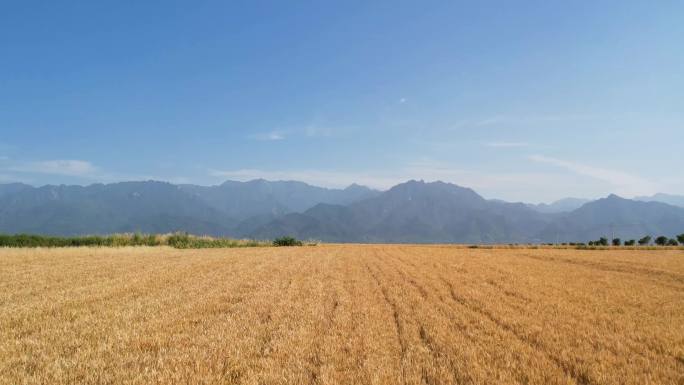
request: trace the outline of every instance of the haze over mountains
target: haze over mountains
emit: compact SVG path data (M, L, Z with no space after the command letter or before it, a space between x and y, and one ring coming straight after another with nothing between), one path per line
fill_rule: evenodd
M657 201L662 200L677 204L677 197L663 194L637 200L624 199L614 195L594 201L569 198L550 204L535 205L484 199L473 190L448 183L411 181L397 185L383 192L356 185L343 189L330 189L312 186L302 182L253 180L248 182L229 181L217 186L176 185L163 182L126 182L85 186L52 186L34 187L22 184L0 185L0 233L35 233L56 235L101 234L119 232L160 233L182 231L198 234L265 239L286 235L332 242L451 242L468 243L583 242L603 236L616 236L624 239L640 237L647 234L673 236L684 232L684 208Z

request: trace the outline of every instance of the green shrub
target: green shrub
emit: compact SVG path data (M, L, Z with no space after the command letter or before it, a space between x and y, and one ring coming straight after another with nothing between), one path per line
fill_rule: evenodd
M273 242L273 246L302 246L303 244L302 242L293 237L285 236L284 237L280 237L275 239Z

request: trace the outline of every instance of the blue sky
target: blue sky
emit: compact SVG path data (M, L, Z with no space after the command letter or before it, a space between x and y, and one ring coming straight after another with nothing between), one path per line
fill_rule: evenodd
M677 1L404 2L400 1L288 2L74 1L64 2L7 1L0 8L0 182L22 181L32 184L106 182L151 179L214 185L228 179L294 179L335 188L357 182L382 189L407 179L443 180L474 188L486 197L537 202L572 196L595 198L614 192L627 197L662 192L684 194L684 48L684 3Z

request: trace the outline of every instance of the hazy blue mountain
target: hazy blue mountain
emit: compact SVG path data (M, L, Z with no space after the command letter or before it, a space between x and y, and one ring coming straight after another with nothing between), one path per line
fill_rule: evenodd
M675 195L660 193L658 193L652 196L643 196L634 198L635 200L651 202L659 202L669 204L674 206L683 207L684 209L684 196L679 195Z
M684 209L663 203L628 200L614 195L587 203L572 211L551 213L539 212L525 204L486 200L471 189L441 182L408 181L381 193L354 184L346 189L327 189L296 182L272 182L257 180L248 182L227 182L219 186L208 187L188 185L179 186L161 182L129 182L83 186L45 186L37 188L20 184L0 185L0 233L24 232L61 235L135 232L161 233L179 231L201 234L268 239L284 235L338 242L445 242L468 243L582 242L613 234L623 239L652 235L673 236L684 232Z
M440 182L428 183L412 181L396 186L380 195L345 206L337 205L318 205L302 213L286 215L256 229L250 234L255 237L269 238L285 234L306 238L337 242L448 242L471 243L552 242L584 242L613 234L624 239L640 237L647 234L672 236L684 232L684 209L656 202L641 202L620 198L614 195L588 203L570 212L549 214L537 212L521 202L516 204L484 199L472 190L454 185Z
M579 208L583 205L591 201L592 200L587 199L575 198L565 198L560 200L553 202L549 204L544 203L536 204L528 204L528 208L529 207L536 211L543 213L556 213L569 212Z
M23 191L23 190L32 188L32 186L20 183L11 183L7 184L0 184L0 197L11 194L17 193Z
M159 233L182 231L200 234L227 235L236 222L219 211L211 207L201 200L183 191L177 186L167 183L151 182L128 182L109 184L96 184L88 186L45 186L38 188L25 188L13 193L0 196L0 233L36 233L57 235L98 234L120 232L139 232Z
M645 235L663 235L671 237L684 232L684 209L659 202L645 202L626 199L613 195L588 203L578 209L556 218L551 224L539 234L539 238L545 241L583 241L597 239L603 236L610 238L614 235L622 239L637 239Z
M335 205L318 205L300 214L287 215L255 230L251 235L258 238L268 238L281 234L288 234L300 237L343 242L455 242L474 243L519 242L528 241L528 234L541 231L548 223L549 219L522 204L515 204L488 201L470 189L442 182L425 183L421 181L410 181L394 187L380 195L345 206Z
M312 186L303 182L291 181L268 181L261 179L246 182L228 181L218 186L181 185L182 189L193 194L215 208L240 221L247 221L243 226L247 226L256 220L274 219L279 216L289 213L303 211L312 207L319 203L339 204L344 205L363 199L375 196L380 192L355 184L343 189L331 189Z
M219 186L176 185L160 182L129 182L83 186L45 186L37 188L21 184L10 184L0 185L0 233L26 232L58 235L95 234L136 231L162 233L174 231L184 231L199 234L234 236L247 233L287 213L302 211L322 202L345 204L375 195L379 192L357 185L352 185L345 189L328 189L297 182L269 182L262 179L248 182L226 182Z

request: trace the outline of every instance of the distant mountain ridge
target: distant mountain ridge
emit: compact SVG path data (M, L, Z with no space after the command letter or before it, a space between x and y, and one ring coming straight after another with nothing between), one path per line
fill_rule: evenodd
M214 186L180 185L181 190L189 192L205 201L211 206L224 212L231 217L240 220L245 220L255 216L266 215L280 215L295 212L303 211L319 203L342 204L348 204L355 201L376 196L379 192L366 187L354 184L344 189L331 189L319 187L296 181L267 181L263 179L258 179L245 182L227 181L220 185Z
M12 183L8 184L0 184L0 197L7 195L16 193L26 189L29 189L33 188L32 186L20 183Z
M312 238L338 242L414 242L418 243L437 242L490 243L503 241L520 242L529 240L523 229L541 230L546 221L540 214L520 204L492 202L486 200L470 189L441 182L425 183L421 181L410 181L396 186L376 197L360 201L347 206L319 205L302 213L287 215L256 230L252 235L256 237L269 238L281 233L287 233L303 238Z
M579 208L583 205L591 201L592 200L587 199L575 198L565 198L556 201L549 204L544 203L536 204L528 204L528 208L529 207L536 211L543 213L556 213L569 212L575 210Z
M528 204L486 200L470 189L442 182L425 183L421 181L410 181L396 186L374 198L363 200L347 206L318 205L304 212L287 215L256 229L250 235L257 238L267 238L283 234L334 242L493 243L584 242L602 237L640 238L645 235L665 235L671 237L684 232L684 209L657 202L641 202L621 198L615 195L582 204L579 208L566 212L544 213L532 208ZM576 200L572 204L582 203Z
M16 233L23 232L56 235L99 234L119 232L168 232L181 230L195 233L218 234L229 231L233 222L230 218L198 199L181 191L178 186L162 182L123 182L109 185L97 184L86 186L49 186L24 188L14 193L6 193L0 196L0 233Z
M562 243L577 239L595 239L602 235L609 238L614 235L623 239L637 239L646 235L665 235L671 237L684 232L684 208L677 207L659 202L645 202L626 199L613 194L607 197L587 203L578 209L560 217L539 236L544 239L553 239L555 232Z
M641 196L633 199L640 201L653 202L659 202L668 204L680 207L684 207L684 196L660 193L658 193L651 196Z
M534 205L485 199L471 189L444 182L407 181L382 192L357 185L341 189L328 189L293 181L278 181L255 180L247 182L228 181L217 186L175 185L163 182L126 182L85 186L50 186L36 187L20 184L0 185L0 233L33 233L57 235L100 234L119 232L160 233L182 231L198 234L264 239L286 235L332 242L469 243L584 242L601 237L637 238L646 235L665 235L670 237L684 232L684 208L657 202L647 202L620 198L614 195L593 201L570 198L547 205Z
M243 235L254 227L270 221L277 217L288 213L307 209L321 202L347 204L355 200L373 196L380 192L355 184L345 189L329 189L313 186L300 182L254 180L247 182L237 182L229 181L219 186L174 185L169 183L153 181L139 182L125 182L84 186L49 185L40 187L18 184L0 185L0 233L17 233L22 232L58 235L95 234L138 231L151 233L185 231L197 234L220 235Z

